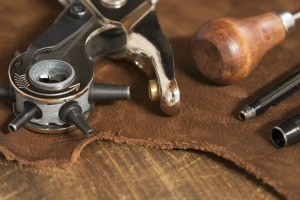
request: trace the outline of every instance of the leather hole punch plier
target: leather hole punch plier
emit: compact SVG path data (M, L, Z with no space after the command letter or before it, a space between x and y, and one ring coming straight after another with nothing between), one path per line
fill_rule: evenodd
M9 76L10 84L0 86L0 96L4 98L10 98L14 101L13 108L16 118L8 125L9 131L15 131L23 126L36 132L47 133L57 133L67 131L75 125L88 136L93 133L86 120L96 102L105 101L125 100L130 98L130 91L128 86L93 83L93 68L92 59L99 57L108 57L114 59L127 59L139 67L149 78L149 95L152 101L159 100L162 111L168 115L173 116L179 113L180 107L180 92L175 78L174 69L173 53L170 44L162 32L156 15L155 8L156 0L59 0L66 8L51 27L41 36L28 47L27 51L17 56L11 63L9 67Z

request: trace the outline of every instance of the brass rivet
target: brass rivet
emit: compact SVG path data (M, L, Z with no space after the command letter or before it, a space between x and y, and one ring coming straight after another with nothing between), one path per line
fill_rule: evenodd
M155 101L160 99L159 90L159 88L157 80L149 80L149 99L150 97L151 101Z

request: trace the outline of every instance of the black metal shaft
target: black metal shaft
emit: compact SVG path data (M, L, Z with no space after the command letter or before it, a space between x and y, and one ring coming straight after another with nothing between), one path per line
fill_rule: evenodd
M130 97L130 90L129 86L121 85L105 84L93 83L92 85L91 83L89 94L89 100L91 103L98 102L105 102L123 100L128 100Z
M59 115L60 117L64 122L73 124L81 130L82 130L82 132L86 134L88 137L92 135L93 130L92 130L84 117L82 113L82 109L78 103L79 102L67 102L60 110Z
M271 106L276 105L285 99L293 94L300 89L300 68L294 72L294 73L284 80L282 81L274 87L273 87L265 92L263 94L256 98L243 108L239 115L239 118L243 121L259 116L266 112Z
M273 128L272 132L271 139L273 143L276 147L281 148L295 144L300 142L300 113L289 118L274 128Z
M13 90L12 92L10 84L0 84L0 98L5 98L10 99L8 98L13 98L14 94L13 96Z
M17 116L8 126L9 131L13 132L16 131L27 123L31 120L35 118L38 119L42 117L42 113L41 111L35 104L31 103L27 103L25 106L24 110L18 115Z

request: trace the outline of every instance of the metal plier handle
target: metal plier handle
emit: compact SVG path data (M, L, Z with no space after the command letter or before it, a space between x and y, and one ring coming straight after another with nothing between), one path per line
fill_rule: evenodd
M59 0L62 4L69 8L79 3L86 7L93 15L97 23L93 26L98 26L88 38L86 45L86 51L88 55L92 57L101 56L108 56L112 58L124 58L133 62L149 77L149 96L152 101L160 100L161 109L168 115L173 116L179 113L180 107L180 92L175 77L173 52L170 44L161 30L155 10L156 0L131 0L129 1L123 0Z

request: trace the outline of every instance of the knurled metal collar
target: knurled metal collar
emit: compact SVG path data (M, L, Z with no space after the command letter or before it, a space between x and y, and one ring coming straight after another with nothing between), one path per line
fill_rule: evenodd
M278 15L282 22L285 28L287 33L289 33L295 26L296 22L292 14L288 12L284 11L275 11L275 14Z

